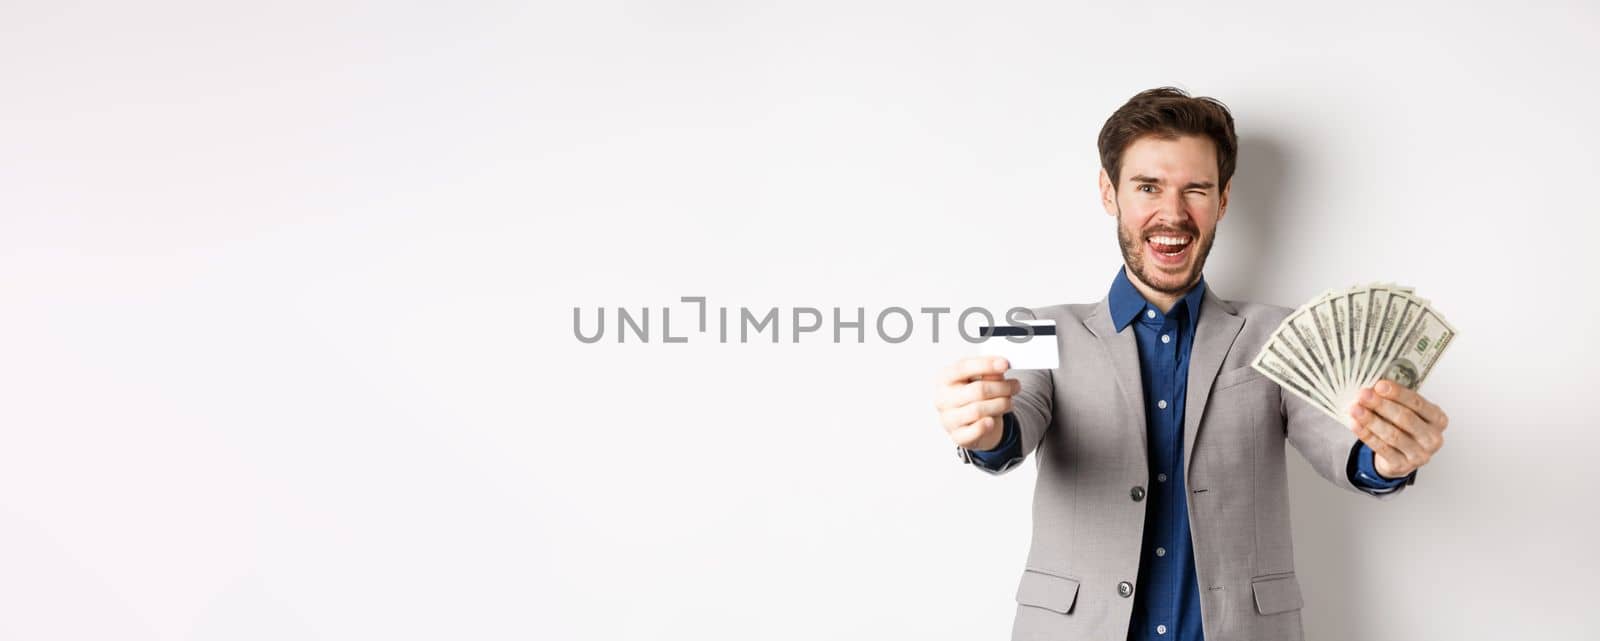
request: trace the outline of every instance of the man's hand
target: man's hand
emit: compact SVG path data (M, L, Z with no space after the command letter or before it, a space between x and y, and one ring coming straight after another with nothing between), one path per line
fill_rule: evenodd
M1004 379L1004 372L1009 369L1009 364L1004 358L974 356L964 358L944 370L938 378L935 404L945 429L955 443L964 448L981 451L997 448L1003 436L1003 415L1012 409L1012 396L1021 390L1021 381Z
M1357 437L1375 452L1374 465L1379 474L1390 479L1403 477L1427 463L1443 444L1443 433L1448 425L1448 416L1437 406L1413 391L1386 379L1382 379L1372 387L1363 388L1349 412L1352 419L1350 427Z

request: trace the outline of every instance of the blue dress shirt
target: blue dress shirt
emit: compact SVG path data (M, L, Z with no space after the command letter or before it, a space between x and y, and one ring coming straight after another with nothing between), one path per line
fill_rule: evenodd
M1146 641L1199 641L1203 639L1198 583L1195 569L1183 471L1183 427L1190 351L1201 311L1205 286L1203 278L1168 311L1148 303L1128 279L1125 266L1115 277L1107 300L1111 317L1118 333L1133 325L1138 347L1147 421L1148 463L1151 481L1148 485L1143 543L1128 639ZM1369 492L1383 493L1406 483L1407 479L1385 479L1375 471L1372 450L1358 441L1346 470L1352 484ZM1020 455L1019 431L1012 413L1004 416L1002 442L992 450L971 452L974 462L992 469Z

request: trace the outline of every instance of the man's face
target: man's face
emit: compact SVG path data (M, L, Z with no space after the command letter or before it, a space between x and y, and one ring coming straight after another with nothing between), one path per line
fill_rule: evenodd
M1160 293L1183 294L1198 281L1215 236L1216 225L1225 214L1230 186L1219 186L1216 150L1209 137L1181 136L1170 140L1147 135L1129 145L1121 161L1120 183L1113 188L1107 171L1100 171L1101 196L1107 213L1117 218L1119 243L1130 276Z

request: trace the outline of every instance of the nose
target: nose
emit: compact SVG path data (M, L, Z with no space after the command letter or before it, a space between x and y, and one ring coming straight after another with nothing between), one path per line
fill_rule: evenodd
M1156 212L1153 218L1155 222L1166 224L1177 225L1185 221L1190 217L1185 204L1181 191L1169 190L1162 195Z

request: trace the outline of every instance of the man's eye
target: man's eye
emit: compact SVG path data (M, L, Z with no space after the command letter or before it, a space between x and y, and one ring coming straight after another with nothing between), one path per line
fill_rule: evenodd
M1136 188L1140 191L1144 191L1147 193L1153 193L1154 186L1149 184L1141 184Z

